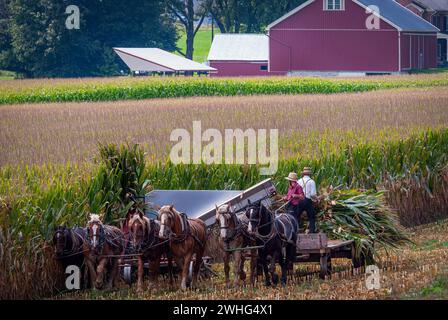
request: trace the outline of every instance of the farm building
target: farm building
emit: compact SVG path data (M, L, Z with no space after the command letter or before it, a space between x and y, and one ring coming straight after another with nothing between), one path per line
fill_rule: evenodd
M202 73L214 72L216 69L171 53L158 48L112 48L115 52L130 69L132 73L141 73L139 72L149 73L158 72L156 73L170 74L193 73L193 72Z
M265 74L280 75L300 73L350 73L365 74L406 72L411 69L433 68L437 66L437 38L438 28L393 0L309 0L267 26L268 56L268 70ZM239 54L232 55L233 50L228 50L225 56L227 63L219 63L210 59L210 64L219 70L217 76L232 75L246 75L243 68L239 74L235 65L240 59ZM239 45L248 50L244 42ZM211 59L220 55L214 52ZM222 42L220 37L213 41ZM234 46L228 42L227 46ZM217 44L217 48L222 46Z
M448 62L448 0L395 0L413 12L431 23L435 26L440 29L440 31L437 36L438 40L437 45L437 60L440 65L446 65Z
M214 39L208 57L210 66L219 70L212 76L262 76L268 74L269 44L269 40L267 36L262 34L217 34Z

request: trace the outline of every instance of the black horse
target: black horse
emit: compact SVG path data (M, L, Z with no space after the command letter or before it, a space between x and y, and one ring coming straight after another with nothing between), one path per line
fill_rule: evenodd
M247 214L249 218L248 232L255 237L258 246L262 246L258 251L259 260L265 276L265 282L266 286L271 286L271 279L274 284L278 284L278 276L275 272L275 266L278 262L281 267L281 282L284 286L287 281L287 274L288 266L295 260L296 254L296 243L298 226L297 220L290 214L280 214L276 216L263 205L259 202L250 205L247 209ZM267 266L270 262L270 267Z
M85 228L76 227L72 229L64 226L58 226L55 231L52 240L54 249L54 253L56 258L61 264L64 270L70 265L76 265L80 270L82 275L86 274L85 269L83 249L83 245L85 241L87 234ZM88 281L82 281L86 279L81 279L81 283L83 287L87 287Z

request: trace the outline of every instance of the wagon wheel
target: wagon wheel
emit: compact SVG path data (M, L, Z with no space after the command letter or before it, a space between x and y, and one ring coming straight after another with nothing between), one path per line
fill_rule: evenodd
M190 285L192 280L193 280L193 259L192 261L191 259L190 264L188 267L188 274L187 281L188 285Z
M320 259L320 269L319 276L321 279L325 279L325 277L331 274L331 257L330 255L325 253L326 254L321 254Z
M132 266L130 264L126 264L123 268L123 278L126 284L131 285L133 281Z

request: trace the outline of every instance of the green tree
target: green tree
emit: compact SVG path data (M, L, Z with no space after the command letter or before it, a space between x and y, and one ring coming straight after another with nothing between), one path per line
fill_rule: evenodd
M189 59L193 59L194 47L194 39L204 20L207 13L203 0L193 1L195 0L167 0L166 2L168 10L177 21L182 24L185 29L186 39L186 51L185 53L177 51Z
M4 31L0 31L0 67L21 73L29 77L57 77L111 75L116 74L124 67L121 61L113 52L112 48L121 46L142 47L158 47L169 50L175 50L176 35L174 21L164 12L165 8L163 1L155 0L146 1L138 0L0 0L0 9L2 4L6 9L0 17L0 25ZM80 10L80 29L66 29L66 20L68 16L65 12L67 7L73 4L77 5Z
M305 1L306 0L278 0L274 1L268 0L205 0L205 6L220 30L221 33L236 33L245 32L249 33L260 32L264 32L266 26Z

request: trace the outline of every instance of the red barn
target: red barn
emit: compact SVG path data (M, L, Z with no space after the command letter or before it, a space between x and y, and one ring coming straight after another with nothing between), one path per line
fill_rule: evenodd
M373 73L387 73L400 72L415 68L433 68L437 66L436 58L437 28L401 5L392 0L309 0L277 20L268 26L270 58L269 63L269 72L274 73L283 73L295 71L342 71Z
M267 36L262 34L219 34L214 37L212 45L209 52L208 59L210 66L218 70L216 73L212 73L211 76L263 76L268 74L269 44L269 40Z
M346 72L363 74L376 73L398 73L412 69L433 68L437 67L437 33L439 29L393 0L308 0L298 7L276 20L267 27L268 45L268 74L279 75L307 72L342 73ZM227 74L227 65L211 65L218 69L218 75ZM239 75L238 70L232 68L231 75ZM227 58L232 61L231 52Z

